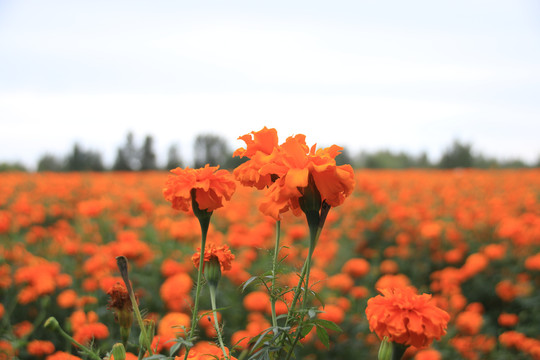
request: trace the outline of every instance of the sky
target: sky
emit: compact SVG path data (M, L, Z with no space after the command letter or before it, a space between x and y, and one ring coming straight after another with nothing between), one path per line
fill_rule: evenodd
M433 162L456 140L473 145L473 151L502 159L519 158L530 163L540 159L540 4L537 0L371 1L364 0L346 1L181 1L95 0L91 1L55 0L0 0L0 161L20 161L32 169L44 153L64 157L77 141L83 149L101 152L106 166L112 165L118 148L123 145L129 131L140 146L147 134L153 136L159 163L165 164L168 147L176 145L188 166L193 156L193 141L198 134L218 134L228 141L232 150L245 144L237 137L265 127L276 128L281 141L292 135L304 133L308 144L344 146L351 153L380 150L405 151L416 156L425 151Z

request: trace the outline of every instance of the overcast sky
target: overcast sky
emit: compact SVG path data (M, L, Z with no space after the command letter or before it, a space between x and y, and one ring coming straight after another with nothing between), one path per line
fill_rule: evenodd
M75 143L102 153L107 166L113 163L117 148L124 144L127 132L132 131L140 145L146 135L153 135L160 163L165 163L167 147L176 143L187 163L191 160L193 140L198 133L217 133L229 141L232 149L244 144L237 137L266 126L277 128L280 140L297 133L305 133L309 144L346 146L351 153L387 149L418 154L425 150L433 161L456 139L471 143L476 151L503 159L519 157L531 163L540 157L540 2L536 0L370 1L232 1L0 0L0 161L21 161L32 168L43 153L65 156Z

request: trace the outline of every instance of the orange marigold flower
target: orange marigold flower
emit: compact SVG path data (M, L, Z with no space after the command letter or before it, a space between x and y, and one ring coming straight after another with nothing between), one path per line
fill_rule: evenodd
M236 179L245 186L253 186L260 190L272 184L275 179L270 173L261 174L261 169L273 159L275 155L275 151L278 147L278 138L276 129L264 128L257 132L254 131L249 134L244 135L237 138L246 142L246 149L242 148L237 149L232 156L248 157L250 159L237 167L233 173Z
M266 195L260 206L260 210L265 214L271 216L275 219L279 219L281 214L291 209L295 215L300 215L302 211L299 200L307 193L319 194L321 202L325 202L332 207L339 206L351 194L355 184L354 171L350 165L336 166L335 158L343 148L336 145L326 148L317 150L315 145L309 148L305 142L305 135L300 134L289 138L279 147L275 158L261 169L261 175L271 175L277 179L268 187Z
M185 333L189 328L191 321L189 316L183 313L179 312L168 312L159 322L157 330L157 335L161 338L159 342L163 342L163 346L168 349L174 344L167 341L175 338L184 336Z
M98 317L95 312L91 311L86 314L84 311L79 310L74 312L73 312L70 318L71 325L74 332L73 337L75 340L82 344L86 343L93 339L103 339L109 337L109 332L107 326L103 324L98 322Z
M456 326L460 332L466 335L476 335L480 330L483 324L483 318L481 314L477 312L473 311L464 311L459 314L456 318Z
M368 273L370 269L370 265L368 261L362 258L353 258L346 261L342 268L342 272L348 274L354 278L359 278L364 276Z
M434 349L425 349L420 351L415 355L414 360L442 360L442 356L440 352Z
M507 331L500 334L498 339L501 344L507 347L517 347L520 345L519 344L523 343L526 338L527 337L523 334L519 332L515 331L511 330L513 331Z
M237 168L234 173L236 178L243 184L261 189L268 187L266 195L260 206L260 210L265 214L279 220L281 214L291 209L295 215L300 215L301 211L299 200L306 193L320 194L321 201L333 207L340 205L346 197L350 195L355 184L354 171L350 165L337 166L335 160L342 148L336 145L323 149L316 150L316 145L309 148L305 142L305 135L300 134L289 138L279 146L276 129L267 129L266 127L259 131L238 138L246 142L246 149L242 148L235 151L234 156L244 156L251 159Z
M5 311L4 305L0 303L0 318L1 320L3 316Z
M260 291L253 291L245 296L243 300L243 304L246 310L251 311L255 311L264 312L270 308L270 301L269 296L266 292Z
M518 315L509 313L501 313L498 318L498 324L501 326L508 327L512 327L516 325L518 323L519 319Z
M191 349L187 359L194 360L223 360L224 356L221 348L212 343L202 341L195 344L195 346ZM233 360L238 360L229 354L229 348L225 347L228 359ZM183 356L178 356L174 358L180 360L184 358Z
M231 262L235 259L235 255L232 254L228 246L229 245L220 245L218 246L212 243L205 247L204 256L204 263L210 262L213 258L218 260L222 271L226 271L231 269ZM202 249L198 248L196 253L192 256L192 260L196 268L198 269L201 255L200 252Z
M380 289L381 294L368 300L366 311L367 317L371 331L373 331L382 339L386 336L392 341L401 344L414 346L420 348L428 346L435 339L439 339L446 334L447 324L450 318L449 314L436 306L431 300L431 295L427 294L417 294L413 288L399 288L397 289Z
M21 338L27 335L33 331L33 326L31 322L27 320L18 323L13 326L13 331L14 335L18 338Z
M235 190L235 183L230 174L227 170L218 170L220 166L212 167L207 164L204 168L196 169L184 168L177 168L170 171L173 175L168 176L163 192L165 199L171 203L174 209L188 212L191 208L192 202L192 195L197 203L200 210L205 210L211 212L223 206L223 199L229 201Z
M320 307L318 310L323 311L317 315L321 319L328 320L338 324L342 323L345 318L345 311L340 307L336 305L328 304L326 304L325 307Z
M369 295L369 291L366 287L362 286L354 286L350 291L350 295L355 299L361 299L365 298Z
M410 285L410 280L406 275L402 274L397 274L395 275L389 274L380 277L375 284L375 289L382 289L387 288L391 289L409 287Z
M0 340L0 360L10 360L14 358L16 353L15 349L13 349L13 345L9 341L5 340Z
M63 351L58 351L53 354L46 357L45 360L81 360L81 358Z
M495 291L499 298L506 302L510 302L512 301L516 298L518 294L517 287L509 280L503 280L496 284Z
M525 268L530 271L540 271L540 253L528 257L525 261Z
M346 293L350 291L350 290L354 285L354 281L348 274L340 273L339 273L328 278L327 283L328 288L338 290L344 293Z
M189 294L193 286L193 282L190 276L183 272L174 275L166 279L160 287L160 295L169 310L174 311L180 311L189 308L191 299Z
M54 344L50 341L42 340L31 340L27 345L27 350L30 355L37 356L41 356L50 354L54 352L55 348Z
M389 259L385 259L387 260L383 260L379 266L381 273L386 274L394 274L398 272L399 268L398 264L393 260Z

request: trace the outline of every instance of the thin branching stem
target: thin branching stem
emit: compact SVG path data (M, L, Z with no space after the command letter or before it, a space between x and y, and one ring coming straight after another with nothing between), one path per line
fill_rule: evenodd
M216 305L215 286L211 285L209 285L210 296L211 298L211 303L213 315L215 327L217 333L218 339L219 344L224 356L224 360L229 358L226 351L223 341L221 331L218 320L217 316Z
M274 328L277 328L277 319L275 306L276 300L275 293L276 271L278 256L279 251L280 235L280 219L276 223L276 238L274 252L273 256L272 271L271 294L271 304L272 324Z
M192 339L194 335L197 322L198 314L198 310L200 291L202 287L202 278L204 262L204 254L207 234L208 228L208 224L205 228L201 222L201 228L202 232L201 239L201 254L200 258L198 271L197 275L195 295L193 311L190 329L188 337L188 341ZM187 360L190 348L187 348L186 350L184 359Z

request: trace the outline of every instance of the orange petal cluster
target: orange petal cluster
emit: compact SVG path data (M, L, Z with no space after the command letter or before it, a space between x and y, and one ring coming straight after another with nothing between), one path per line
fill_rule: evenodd
M98 321L98 316L95 312L91 311L87 313L81 310L77 310L71 314L70 319L71 327L74 331L73 338L80 343L83 344L87 343L93 339L104 339L109 336L109 332L107 326L99 322Z
M49 354L53 353L55 351L55 347L53 343L51 341L43 340L31 340L27 345L27 350L29 354L38 357Z
M248 157L250 160L238 166L233 173L236 178L245 186L251 186L260 190L271 185L273 181L270 173L261 173L260 169L271 161L274 156L274 150L278 148L278 136L276 130L264 127L262 130L241 136L237 139L242 140L246 143L246 148L239 148L233 154L233 156Z
M210 242L205 248L204 255L204 263L208 263L213 258L218 259L222 271L226 271L231 269L231 262L235 259L235 255L231 253L228 245L220 245L218 246ZM192 256L192 260L196 268L200 267L199 266L201 255L201 250L202 249L198 248L196 253Z
M301 210L299 202L309 184L309 179L312 178L314 185L321 196L321 200L334 207L342 204L345 198L351 194L355 184L354 171L350 165L336 166L335 157L341 152L342 148L336 145L317 150L315 144L310 148L305 141L305 135L301 134L289 138L281 145L277 146L277 134L275 130L266 128L238 138L246 142L247 149L240 148L234 154L251 158L233 173L242 184L262 189L266 187L265 197L260 205L261 212L278 220L281 214L291 209L295 215L301 215Z
M411 288L398 288L394 289L380 289L381 294L368 300L366 309L366 313L369 324L370 330L373 331L382 339L386 336L392 341L401 344L414 346L420 348L428 346L435 339L439 339L446 334L447 325L450 317L448 313L434 305L429 294L418 294Z
M174 209L188 212L191 208L192 198L192 194L195 194L195 198L200 210L211 212L223 206L223 200L230 200L235 190L236 185L230 174L227 170L219 170L219 166L212 167L207 164L204 168L196 169L192 169L188 167L184 169L180 168L175 168L170 171L173 175L168 176L163 192L165 199L171 203Z

